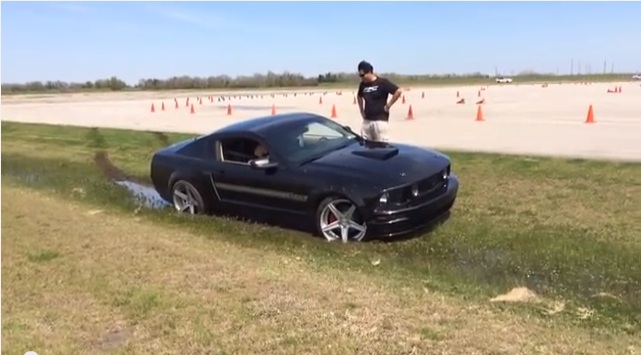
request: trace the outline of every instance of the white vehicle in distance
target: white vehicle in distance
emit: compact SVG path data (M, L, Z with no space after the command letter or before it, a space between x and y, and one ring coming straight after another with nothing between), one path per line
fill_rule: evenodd
M512 83L512 78L508 78L500 76L502 77L496 77L496 83Z
M641 74L636 74L632 76L632 80L641 80Z

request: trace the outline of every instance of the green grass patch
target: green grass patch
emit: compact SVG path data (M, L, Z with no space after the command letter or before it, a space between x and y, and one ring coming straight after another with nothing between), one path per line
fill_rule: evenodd
M313 258L320 267L361 271L416 284L424 284L461 297L485 299L518 286L525 286L544 296L565 301L569 307L594 309L596 316L581 324L622 328L632 332L638 331L641 324L641 213L641 164L448 152L461 182L460 196L449 220L431 233L409 240L390 243L332 244L299 232L245 223L218 217L196 217L176 216L173 212L140 209L128 193L106 179L93 161L96 151L107 151L112 162L130 176L148 182L150 155L161 146L186 138L190 135L11 123L2 122L2 185L18 185L47 191L67 198L81 200L100 208L115 209L163 223L181 226L214 238L220 238L248 248L279 250L286 254ZM58 257L50 251L42 251L31 256L41 262ZM144 305L157 301L142 294L139 301ZM372 260L381 260L377 267L372 267ZM540 309L533 307L531 311L541 313ZM135 310L143 312L146 306Z

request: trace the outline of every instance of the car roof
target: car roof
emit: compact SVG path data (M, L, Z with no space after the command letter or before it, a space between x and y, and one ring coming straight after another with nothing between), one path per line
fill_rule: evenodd
M293 113L288 113L265 116L250 119L235 123L221 128L209 134L210 135L233 133L240 133L251 132L263 136L266 131L276 128L279 126L284 125L298 121L312 121L320 119L327 119L324 117L313 113L301 112L295 112Z

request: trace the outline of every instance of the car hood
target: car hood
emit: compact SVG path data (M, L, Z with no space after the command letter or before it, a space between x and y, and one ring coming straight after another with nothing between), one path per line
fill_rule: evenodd
M406 184L438 173L450 164L449 158L437 151L403 144L394 144L376 147L355 143L344 148L330 153L310 163L311 167L331 172L336 172L347 177L374 179L387 187L392 187Z

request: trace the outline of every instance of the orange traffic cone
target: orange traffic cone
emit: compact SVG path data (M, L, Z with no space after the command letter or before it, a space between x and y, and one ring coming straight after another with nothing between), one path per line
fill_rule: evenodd
M425 92L422 92L421 98L423 98L424 100L425 96Z
M322 96L320 96L319 99L319 104L322 104L323 103Z
M404 95L402 97L402 104L406 104L406 99Z
M165 109L164 100L161 104L161 110L164 111L165 111Z
M331 118L337 118L337 113L335 105L333 105L332 108L331 114Z
M414 118L412 106L410 104L408 111L406 119L409 120L413 120Z
M232 109L231 104L228 104L227 109L227 115L230 116L232 115Z
M276 115L276 111L275 104L273 104L271 110L271 115Z
M151 105L151 113L154 113L155 111L155 107L153 103Z
M590 124L595 123L593 108L593 107L594 106L590 105L588 111L587 117L585 123Z
M483 106L479 105L477 107L476 121L484 121L483 110L482 112L482 107Z
M195 110L193 104L191 104L190 110L190 114L195 114Z

